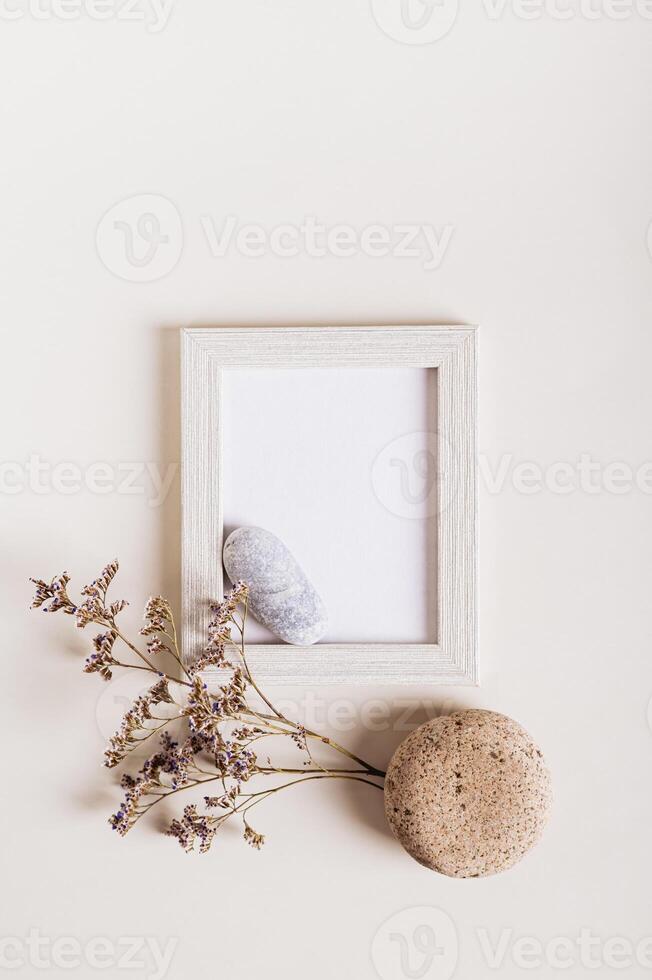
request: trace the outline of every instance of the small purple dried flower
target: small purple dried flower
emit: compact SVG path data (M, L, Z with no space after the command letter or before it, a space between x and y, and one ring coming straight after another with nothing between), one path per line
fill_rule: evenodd
M204 797L205 805L209 808L214 808L233 809L234 803L239 794L240 790L237 786L233 786L225 793L219 796L208 796Z
M183 849L188 852L193 850L196 840L199 839L200 845L199 849L202 854L209 850L218 828L214 822L214 818L199 814L196 805L192 804L185 807L181 820L174 819L167 832L169 836L175 837Z
M102 599L103 600L108 589L119 568L118 560L114 560L105 567L97 578L88 585L83 587L81 591L82 595L92 598Z
M245 820L244 827L244 839L254 848L259 850L265 842L265 839L263 835L255 832Z
M195 753L200 747L196 740L189 738L180 746L166 732L161 738L161 750L147 759L136 776L123 777L121 784L126 792L120 809L110 817L109 823L123 837L152 803L146 799L152 792L176 790L189 784L190 780L188 769L193 762ZM164 775L169 777L169 782L162 779Z
M98 672L106 682L111 679L112 675L111 667L116 665L117 661L113 657L112 650L116 637L116 633L112 632L97 634L93 639L93 644L96 651L88 657L84 664L84 672L91 673Z
M67 595L67 585L71 579L65 571L60 576L53 578L49 585L41 579L32 578L29 580L36 585L36 592L30 608L37 608L42 607L44 612L55 612L62 609L67 613L72 615L76 612L76 608ZM45 601L50 601L49 607L44 606Z
M143 695L137 698L130 709L126 713L123 719L119 730L110 739L105 752L104 766L111 768L119 764L138 743L149 737L153 732L147 729L145 722L152 719L150 708L161 703L173 703L173 699L170 693L167 679L163 678ZM163 736L162 740L164 749L169 752L173 747Z
M307 753L308 749L306 730L304 726L300 724L298 724L295 731L291 733L291 738L301 750Z
M230 592L225 595L222 602L211 605L210 609L212 614L212 619L209 625L209 631L211 627L217 628L228 623L239 604L246 602L248 595L248 587L245 582L240 581L235 584Z
M235 668L230 683L219 688L218 694L214 695L209 693L207 685L197 676L193 678L192 686L182 714L188 718L192 731L210 737L220 736L219 725L226 718L237 718L239 714L246 707L245 697L246 681L240 668Z
M140 631L141 635L146 636L160 632L165 633L167 626L173 624L173 616L171 608L168 602L163 597L157 596L153 596L147 601L144 613L144 617L146 624Z
M147 645L148 653L154 656L170 651L169 647L161 640L159 636L154 636L148 640Z

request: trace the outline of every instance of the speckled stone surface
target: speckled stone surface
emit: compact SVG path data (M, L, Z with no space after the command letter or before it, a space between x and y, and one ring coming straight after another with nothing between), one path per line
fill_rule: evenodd
M461 878L485 876L511 868L537 842L546 823L551 805L550 776L540 751L523 728L510 718L497 713L481 710L465 710L432 720L409 735L396 751L389 766L385 783L385 813L391 830L410 855L423 865L448 876Z
M258 621L287 643L298 645L313 645L324 635L328 626L328 615L322 600L285 544L271 532L258 527L241 527L232 532L226 540L223 551L224 566L232 582L242 579L249 585L249 610Z

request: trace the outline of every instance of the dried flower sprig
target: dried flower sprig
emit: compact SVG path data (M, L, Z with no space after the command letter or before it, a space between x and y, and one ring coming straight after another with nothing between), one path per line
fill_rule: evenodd
M248 666L244 639L248 597L248 586L240 581L222 601L212 606L206 647L191 667L185 665L180 654L173 614L168 601L159 596L148 599L140 635L146 638L146 654L126 637L115 621L127 604L124 600L108 603L107 592L119 568L116 560L105 567L97 579L81 590L82 602L74 603L67 592L70 578L66 572L49 582L32 578L37 590L31 607L74 616L78 627L97 625L103 630L93 638L93 649L82 669L110 681L116 668L145 670L157 676L154 685L136 699L105 749L104 766L117 767L140 744L158 734L160 745L135 774L122 775L123 801L108 823L122 836L157 805L177 793L193 789L203 793L203 784L218 784L218 794L203 796L204 813L195 802L186 806L180 818L172 820L167 832L186 850L208 851L220 827L235 816L242 820L244 840L258 850L266 839L249 824L248 812L274 794L297 784L325 778L344 779L363 783L382 790L385 773L324 736L283 715L259 688ZM259 759L261 741L280 737L300 755L298 766L273 765L269 756ZM346 759L346 766L335 768L316 761L313 746L327 747ZM215 668L228 679L210 690L201 673L207 668ZM167 729L174 724L181 727L182 735L176 740ZM158 666L172 660L177 675ZM125 646L128 660L120 659L115 646Z

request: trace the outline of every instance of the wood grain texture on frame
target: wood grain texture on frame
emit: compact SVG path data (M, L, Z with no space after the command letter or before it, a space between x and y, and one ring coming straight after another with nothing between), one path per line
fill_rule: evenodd
M478 684L476 604L476 422L477 400L475 327L441 326L379 326L375 327L291 327L187 328L182 331L182 648L184 661L191 662L205 645L210 602L220 598L224 590L221 554L223 544L221 378L224 369L379 367L435 368L438 372L438 468L441 474L437 520L437 594L432 596L438 615L437 644L371 643L325 643L303 648L284 644L248 645L248 660L257 677L268 684L401 683ZM207 681L216 674L206 670Z

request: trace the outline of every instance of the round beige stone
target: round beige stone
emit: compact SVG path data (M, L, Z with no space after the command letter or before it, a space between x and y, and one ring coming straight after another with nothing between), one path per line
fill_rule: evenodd
M425 866L448 876L461 878L485 876L511 868L538 841L547 820L551 803L550 776L541 752L524 729L507 716L484 710L464 710L427 722L408 736L396 751L389 765L385 782L385 814L392 832L412 857Z

